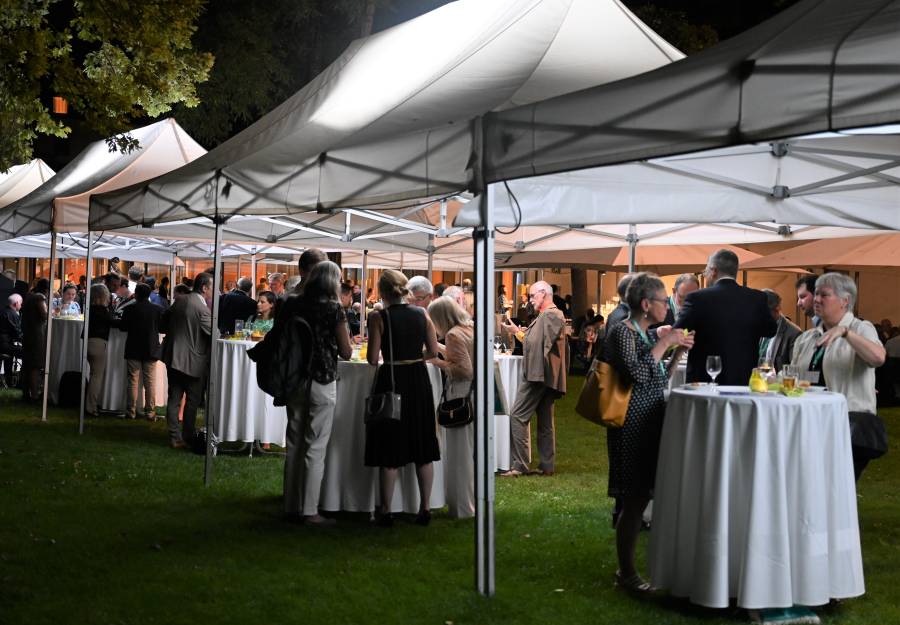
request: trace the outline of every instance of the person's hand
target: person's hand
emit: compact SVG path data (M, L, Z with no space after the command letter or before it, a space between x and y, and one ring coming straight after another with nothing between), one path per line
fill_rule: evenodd
M357 344L360 344L364 342L364 338L361 333L352 337L352 341Z
M505 327L509 328L512 332L518 332L522 329L519 326L510 320L506 320L502 325Z
M695 332L677 329L676 330L669 332L664 339L668 346L674 346L680 349L691 349L694 344Z
M667 337L672 331L672 325L663 325L656 328L656 332L659 339L663 339Z
M823 336L816 342L816 346L829 346L836 340L839 338L846 338L849 331L848 326L835 326L824 332Z

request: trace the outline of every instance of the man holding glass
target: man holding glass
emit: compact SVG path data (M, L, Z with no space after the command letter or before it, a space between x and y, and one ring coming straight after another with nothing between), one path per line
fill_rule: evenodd
M710 256L704 273L710 286L688 294L679 312L674 328L696 331L694 348L689 352L686 375L686 382L709 382L711 375L707 371L707 356L720 356L721 370L714 381L723 385L747 385L753 368L757 366L760 338L774 336L778 327L769 310L766 296L763 292L738 285L736 281L739 264L737 255L730 250L720 249Z

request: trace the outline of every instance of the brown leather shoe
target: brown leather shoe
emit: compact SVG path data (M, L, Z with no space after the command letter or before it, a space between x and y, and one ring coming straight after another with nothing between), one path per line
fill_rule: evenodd
M518 477L523 475L522 472L515 469L509 469L509 470L498 473L498 477Z
M170 440L170 447L173 449L187 449L188 447L187 443L180 439L176 440Z

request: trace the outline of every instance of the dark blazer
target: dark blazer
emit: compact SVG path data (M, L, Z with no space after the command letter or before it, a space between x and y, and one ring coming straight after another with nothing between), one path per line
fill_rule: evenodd
M189 376L199 378L205 376L208 371L211 343L211 316L208 306L199 294L193 292L175 299L172 306L162 313L160 328L166 335L163 345L162 359L169 369L177 370Z
M772 337L777 331L777 324L770 314L765 293L738 285L735 280L726 278L718 281L715 285L688 294L676 320L674 328L684 328L696 331L694 347L689 351L686 378L687 382L706 381L710 379L706 371L706 360L708 355L720 355L722 362L722 371L715 382L722 385L747 385L753 368L758 365L760 337Z
M0 312L0 352L9 354L14 352L13 347L14 343L21 343L23 338L19 313L6 305Z
M147 300L135 302L124 309L119 328L127 333L125 348L125 358L129 360L152 361L160 360L161 354L161 346L159 340L160 322L163 309Z
M218 324L219 331L224 334L233 334L235 320L246 320L257 311L257 302L248 295L242 291L236 289L221 296L219 309Z
M782 315L777 322L777 332L771 340L774 344L773 349L773 365L778 371L786 364L790 364L792 356L793 346L796 339L803 332L799 327ZM761 339L760 346L760 356L764 355L763 349L767 349L768 344L764 343L765 339Z

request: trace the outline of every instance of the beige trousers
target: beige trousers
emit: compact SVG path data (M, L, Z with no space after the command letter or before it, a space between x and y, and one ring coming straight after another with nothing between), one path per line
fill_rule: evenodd
M336 399L336 382L325 384L312 382L308 397L303 393L299 393L287 403L286 453L284 471L284 510L287 515L317 515L327 447L332 428Z
M139 379L143 386L144 397L143 406L143 413L148 416L155 414L155 379L156 361L146 361L127 359L128 392L126 410L127 417L135 418L138 393Z

